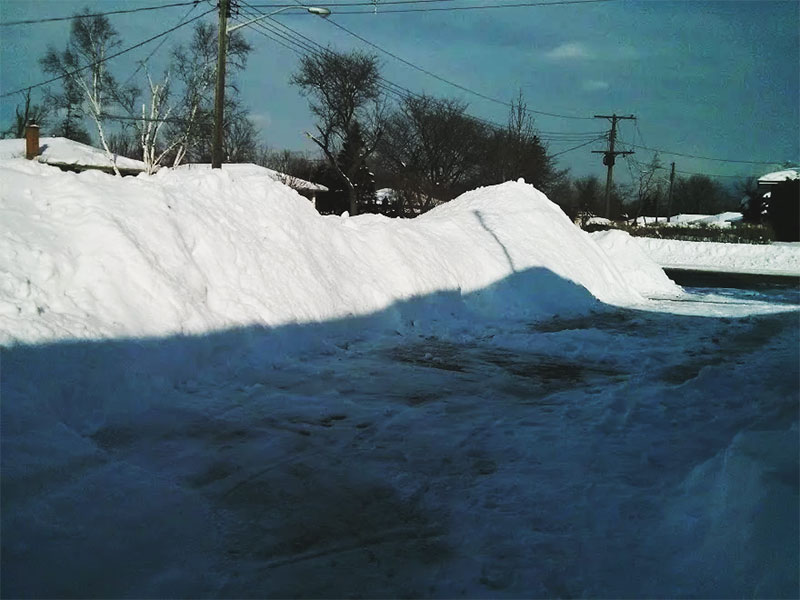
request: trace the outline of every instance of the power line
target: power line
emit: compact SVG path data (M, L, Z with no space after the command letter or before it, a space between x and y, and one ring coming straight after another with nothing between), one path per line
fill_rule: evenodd
M103 63L147 44L170 33L207 15L217 10L215 7L193 18L139 43L126 49L122 50L97 61L90 63L72 71L45 81L10 92L0 94L0 98L8 97L17 93L23 92L34 89L65 78L71 77L85 70Z
M272 23L270 29L266 30L264 21L249 25L256 25L274 35L278 36L295 47L291 47L282 41L263 31L255 31L301 56L309 54L319 56L331 51L317 42L294 29L274 19L269 19ZM579 141L584 142L580 146L560 152L556 155L565 153L606 137L606 132L597 131L569 133L571 132L535 131L534 134L539 140L559 144ZM422 98L420 94L384 78L379 76L378 87L382 90L385 97L401 101L411 98ZM507 126L471 115L464 113L466 118L495 130L504 130ZM243 0L242 4L251 10L244 11L246 16L253 17L262 14L256 7ZM287 33L277 30L276 26L289 31Z
M139 65L131 75L126 80L124 85L130 82L147 63L152 56L160 49L170 36L165 36L157 45ZM182 24L197 7L199 3L195 2L179 21L178 24Z
M578 149L600 140L606 139L606 135L603 135L584 143L579 145L557 153L549 155L550 158L554 158L561 155Z
M102 113L98 116L102 119L114 120L118 121L149 122L177 123L184 124L189 123L192 121L176 117L156 118L119 115L104 113Z
M248 28L271 41L275 42L296 53L296 54L300 54L299 50L282 41L274 36L278 34L271 25L266 25L262 22L251 22L241 24ZM239 7L238 11L241 16L248 17L254 17L258 14ZM298 45L300 44L282 34L281 37L294 44Z
M726 159L707 157L675 152L634 144L626 144L632 147L658 152L666 154L690 158L720 162L731 163L754 164L767 165L778 164L782 161L758 161L740 160Z
M399 61L408 66L444 83L481 98L506 107L511 108L513 104L486 95L444 78L413 63L387 50L355 33L333 20L329 18L325 21L331 24L368 45ZM526 109L526 112L548 116L567 119L592 120L588 117L580 117L565 115L530 109Z
M590 4L610 2L615 0L559 0L551 2L535 2L513 3L472 6L457 6L398 9L362 11L336 11L336 15L354 15L377 14L396 14L422 12L445 12L471 10L482 10L508 8L523 8L549 6Z
M381 5L419 4L432 3L452 2L456 0L379 0ZM337 8L347 6L368 6L373 7L377 4L371 0L364 2L336 2L326 3L326 7ZM261 4L247 5L253 8L266 8L271 9L284 8L288 6L294 6L297 4L287 4L273 3L271 4Z
M693 172L685 171L676 169L675 172L678 173L688 175L704 176L714 178L731 178L742 179L747 177L750 175L728 175L714 174ZM656 169L663 170L670 170L666 167L661 166Z
M191 4L197 5L200 0L189 0L187 1L174 3L170 4L119 10L100 13L84 14L78 14L66 17L55 17L40 19L34 19L0 23L0 26L10 26L28 24L35 24L49 22L89 18L119 14L125 14L145 11L149 11L184 6Z

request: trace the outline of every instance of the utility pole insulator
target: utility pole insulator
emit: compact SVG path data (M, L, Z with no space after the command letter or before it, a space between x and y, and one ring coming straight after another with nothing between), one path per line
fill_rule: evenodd
M613 182L613 168L616 156L621 155L623 156L633 154L633 151L615 151L616 131L617 121L622 120L634 120L637 118L633 115L627 116L619 116L613 114L611 115L595 115L594 118L602 118L611 120L611 129L609 135L609 149L605 151L593 151L593 153L600 153L604 155L603 160L603 164L607 166L607 177L605 193L605 217L611 219L610 198L610 194Z

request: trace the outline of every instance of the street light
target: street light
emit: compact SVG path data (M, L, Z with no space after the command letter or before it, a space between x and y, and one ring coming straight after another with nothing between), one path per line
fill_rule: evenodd
M296 6L286 6L271 13L262 15L244 23L238 24L232 27L227 28L226 34L229 35L236 30L266 18L271 17L279 13L289 9L297 9L301 8L304 9L311 14L315 14L324 18L330 15L331 11L328 9L323 7L307 6L302 6L298 5Z
M222 160L222 142L224 97L226 52L227 40L231 33L240 28L258 21L275 15L289 9L303 9L310 13L324 18L331 14L329 8L299 5L295 6L285 6L271 13L263 15L249 21L227 28L227 15L229 8L230 0L219 0L218 59L215 98L215 115L214 130L212 140L212 169L221 168Z

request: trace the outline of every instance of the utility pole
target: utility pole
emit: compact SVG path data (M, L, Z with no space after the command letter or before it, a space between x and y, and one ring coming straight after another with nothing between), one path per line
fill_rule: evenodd
M624 155L633 154L633 151L615 151L616 131L617 121L626 119L635 120L636 116L618 116L614 114L610 116L604 115L595 115L594 118L602 118L611 120L611 128L609 136L609 149L605 151L591 151L594 153L599 153L604 154L603 160L603 164L607 166L607 179L605 193L606 218L610 219L611 215L610 204L610 193L612 188L613 178L613 167L615 163L615 157L618 155Z
M675 162L672 162L669 182L668 200L667 215L667 221L669 224L671 217L671 206L672 202L673 186L675 174Z
M227 20L230 9L230 0L219 0L218 58L217 65L215 98L214 117L214 126L212 140L212 169L221 169L222 157L223 123L225 80L227 36Z

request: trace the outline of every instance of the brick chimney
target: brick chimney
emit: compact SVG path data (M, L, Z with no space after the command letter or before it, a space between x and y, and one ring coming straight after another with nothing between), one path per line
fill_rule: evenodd
M33 122L29 122L26 127L25 131L26 143L26 157L29 161L35 159L39 153L39 141L40 127Z

